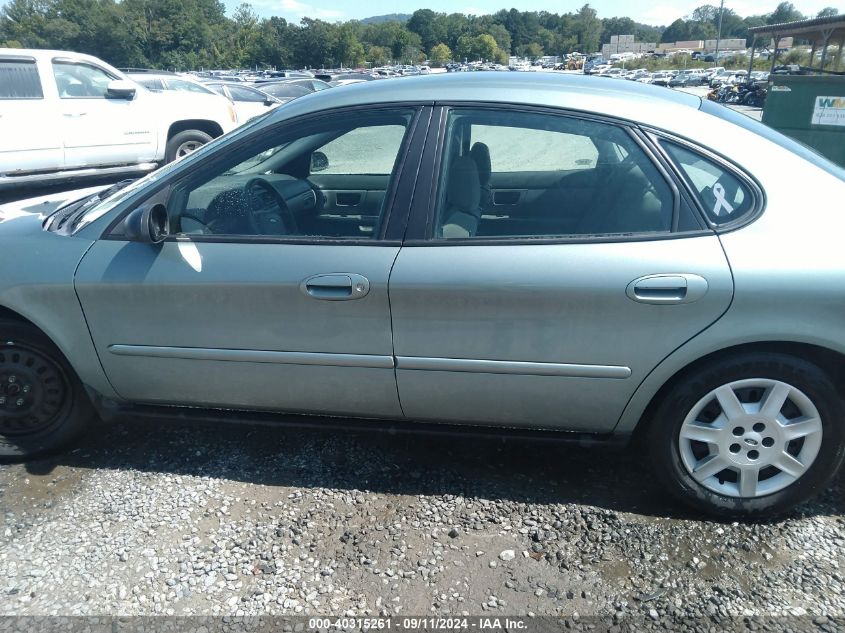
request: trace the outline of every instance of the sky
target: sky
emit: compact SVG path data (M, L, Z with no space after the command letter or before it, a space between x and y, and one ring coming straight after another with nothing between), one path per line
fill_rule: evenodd
M247 0L261 17L276 15L297 23L302 17L318 18L328 21L340 21L393 13L411 13L420 8L429 8L438 12L477 14L493 13L502 8L562 13L576 11L588 0L578 0L567 2L559 0L327 0ZM718 4L718 0L635 0L590 0L590 5L597 10L599 17L629 17L639 22L654 25L668 25L676 19L687 15L703 4ZM741 16L763 14L774 10L780 0L726 0L725 6L732 9ZM841 13L845 13L845 0L792 0L797 9L807 15L813 16L824 7L831 6L839 8ZM225 0L230 14L242 0Z

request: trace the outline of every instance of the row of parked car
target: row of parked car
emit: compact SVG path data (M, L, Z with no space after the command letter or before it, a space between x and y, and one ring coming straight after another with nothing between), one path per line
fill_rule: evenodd
M747 70L729 70L722 67L703 69L668 70L652 72L642 68L638 69L624 69L607 65L594 67L584 73L606 78L621 79L675 88L702 86L713 88L747 82L749 77ZM768 81L769 72L753 71L750 77L752 81Z
M417 68L405 67L357 72L347 70L314 72L301 71L176 73L138 69L119 70L94 57L73 52L0 48L0 98L3 104L0 121L0 190L30 185L40 186L95 177L137 175L178 159L245 122L299 96L339 86L404 74L421 74Z

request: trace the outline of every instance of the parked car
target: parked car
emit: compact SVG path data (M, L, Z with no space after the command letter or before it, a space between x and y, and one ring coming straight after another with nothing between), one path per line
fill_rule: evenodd
M314 92L310 86L299 85L291 82L276 82L261 84L261 90L276 99L281 103L285 103L291 100Z
M308 92L323 90L334 87L326 81L316 78L291 78L289 79L284 79L256 84L256 87L261 90L267 92L265 89L271 86L284 85L294 86L303 88Z
M237 120L233 107L222 100L193 99L174 93L153 93L129 80L123 73L94 57L63 51L0 48L0 188L15 187L114 174L146 172L184 155L236 126Z
M366 83L305 95L146 178L72 202L47 215L17 212L0 220L0 441L3 460L28 459L66 444L99 413L229 417L270 419L267 412L295 412L391 422L543 430L577 442L635 439L643 467L650 464L673 495L702 509L726 516L758 517L784 511L825 487L844 461L845 429L838 377L845 366L845 266L839 257L845 217L830 201L845 198L845 171L810 150L749 118L697 97L634 83L598 82L579 75L475 73Z
M168 72L132 69L123 70L128 78L152 91L177 91L216 96L221 96L199 81Z
M265 91L243 84L236 84L225 82L208 82L204 84L217 93L226 97L233 102L239 121L243 123L264 113L284 102Z
M681 71L670 80L668 86L675 88L699 86L704 85L705 81L703 74L695 73L688 71Z
M657 86L661 86L665 87L668 86L674 76L673 72L667 71L660 71L653 74L650 83Z

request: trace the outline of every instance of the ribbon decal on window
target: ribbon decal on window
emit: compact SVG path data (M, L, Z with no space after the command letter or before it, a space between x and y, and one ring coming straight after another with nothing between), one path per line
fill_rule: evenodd
M723 208L724 210L724 214L730 214L735 210L725 197L725 189L721 183L718 182L713 185L712 191L716 199L716 203L713 209L714 215L719 216L723 214Z

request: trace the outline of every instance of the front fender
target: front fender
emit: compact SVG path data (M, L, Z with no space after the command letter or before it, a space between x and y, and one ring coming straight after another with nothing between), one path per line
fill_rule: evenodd
M20 314L44 332L62 352L82 382L104 396L111 398L118 397L109 383L98 358L78 299L74 289L74 275L78 264L93 242L85 238L64 236L44 231L41 227L42 218L36 214L17 214L0 219L0 306Z

